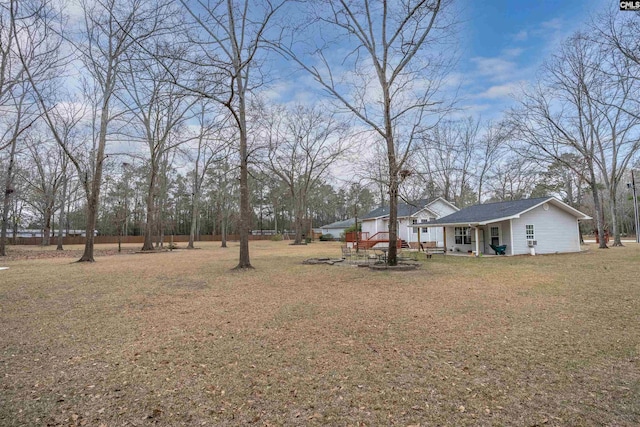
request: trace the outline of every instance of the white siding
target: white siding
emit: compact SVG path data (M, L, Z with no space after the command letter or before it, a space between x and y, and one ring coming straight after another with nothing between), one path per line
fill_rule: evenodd
M428 209L434 213L436 218L438 219L456 212L456 210L450 206L450 205L439 199L438 199L428 205Z
M345 232L346 228L321 228L321 233L324 234L331 234L334 238L338 238Z
M423 209L414 216L410 218L406 221L402 223L402 227L406 229L406 237L402 237L408 242L418 242L418 235L417 230L415 233L416 228L410 227L414 220L417 220L417 222L425 222L432 218L438 218L436 214L432 212L428 209ZM420 238L421 242L431 241L435 241L436 239L435 229L427 229L427 231L423 231L421 228L420 233Z
M368 219L362 221L361 229L363 233L368 232L370 237L371 237L380 231L388 231L382 229L382 219Z
M418 212L414 217L400 218L398 226L398 237L408 242L417 242L417 233L413 233L413 229L409 227L415 218L419 221L434 218L438 219L449 214L456 212L456 210L446 203L438 199L428 205L428 207ZM388 218L380 218L378 219L370 219L362 221L362 232L368 232L370 238L379 232L388 232ZM436 241L438 246L444 246L443 235L443 228L432 228L427 232L421 231L420 238L422 242L432 241Z
M537 242L535 249L536 254L546 254L560 252L578 252L580 248L576 217L566 212L550 203L548 203L549 210L545 210L540 206L524 214L519 218L513 220L513 239L514 243L513 254L529 254L526 237L526 225L530 224L534 226L534 237Z
M506 254L509 255L514 255L512 244L511 246L511 221L505 221L500 223L501 225L501 233L502 231L501 240L501 245L507 245Z
M447 251L450 251L450 249L455 253L466 253L469 251L475 251L475 235L474 229L471 229L471 236L472 244L455 244L455 227L446 227L446 244L445 246Z

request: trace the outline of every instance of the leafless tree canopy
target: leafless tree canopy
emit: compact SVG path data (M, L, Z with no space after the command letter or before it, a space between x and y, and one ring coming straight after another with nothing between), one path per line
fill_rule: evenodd
M609 227L617 246L623 233L634 232L626 186L630 170L640 164L640 24L638 13L619 13L616 7L594 16L547 57L535 83L523 85L513 109L486 119L457 106L457 69L458 9L452 0L211 0L80 0L69 4L52 0L6 0L0 4L0 181L3 185L0 255L4 255L7 238L17 239L21 228L41 230L43 244L49 244L52 230L87 236L82 261L94 261L94 234L145 235L145 251L163 246L165 234L188 233L191 249L202 233L221 235L224 247L228 235L237 234L240 241L238 269L250 269L249 240L252 230L287 236L300 244L311 226L343 219L373 205L389 205L389 264L397 263L397 202L441 195L459 207L493 201L553 194L594 216L599 234Z

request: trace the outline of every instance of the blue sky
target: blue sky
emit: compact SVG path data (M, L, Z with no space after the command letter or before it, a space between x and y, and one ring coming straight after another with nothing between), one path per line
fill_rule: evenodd
M460 93L461 104L469 108L468 113L479 114L486 118L497 117L502 110L512 104L510 96L523 83L535 81L536 75L543 61L553 54L560 42L578 29L584 28L591 15L603 11L618 1L608 0L535 0L531 1L483 0L464 0L461 4L462 10L461 20L460 59L456 76L461 85Z
M461 116L470 115L487 119L499 119L502 112L514 104L512 96L523 85L535 81L540 67L557 49L560 43L578 29L585 29L590 17L611 7L617 7L617 0L533 0L525 1L503 0L458 0L456 7L460 10L458 30L455 35L457 39L459 59L456 67L449 77L447 88L459 87L457 106L462 109L456 115ZM277 59L275 67L281 74L281 78L272 85L266 96L277 102L316 103L321 90L309 75L298 72L296 66Z

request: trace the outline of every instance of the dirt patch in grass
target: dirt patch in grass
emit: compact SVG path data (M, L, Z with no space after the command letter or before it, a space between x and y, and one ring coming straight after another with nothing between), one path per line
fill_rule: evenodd
M484 259L438 256L424 262L419 270L399 273L302 265L304 258L340 256L340 245L330 242L299 246L263 241L250 243L254 271L231 272L237 261L238 245L223 250L216 244L200 244L201 250L146 255L99 256L94 264L75 264L64 258L4 259L2 264L11 268L0 273L0 426L43 425L300 425L639 425L640 414L640 290L637 277L640 249L636 246L569 255Z

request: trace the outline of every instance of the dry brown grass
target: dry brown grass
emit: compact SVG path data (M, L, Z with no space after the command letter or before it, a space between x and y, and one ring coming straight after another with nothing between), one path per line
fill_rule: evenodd
M237 243L225 250L214 244L200 244L202 250L152 254L124 254L98 257L95 265L73 263L74 258L41 258L37 249L0 260L10 270L0 271L0 426L42 425L136 426L151 425L448 425L640 425L640 248L635 245L572 255L496 258L433 257L420 271L397 273L371 272L361 268L300 265L306 257L340 254L334 242L291 247L285 242L251 242L254 272L230 272L236 263ZM112 255L115 244L101 249Z

